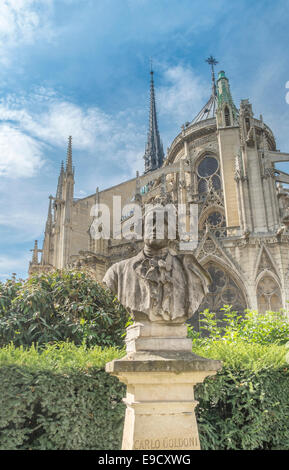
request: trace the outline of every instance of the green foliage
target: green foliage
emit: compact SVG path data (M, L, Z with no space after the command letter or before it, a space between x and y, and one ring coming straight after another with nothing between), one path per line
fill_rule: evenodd
M123 357L126 350L113 347L102 348L98 346L87 348L85 345L77 346L73 343L65 342L58 342L60 343L48 344L42 347L33 345L29 348L19 347L15 347L12 343L0 349L0 367L5 366L23 366L28 367L31 371L48 370L57 373L69 373L72 371L85 371L92 367L100 369L104 369L106 363L114 359Z
M246 316L246 321L241 324L239 337L248 342L255 342L261 344L275 343L276 344L286 344L289 340L289 326L288 315L287 318L283 312L266 312L266 314L259 314L255 311L247 311Z
M103 370L105 363L122 356L125 352L115 348L87 348L83 345L78 347L70 343L60 343L42 347L20 348L10 345L0 349L0 449L104 449L120 449L125 407L122 401L126 387ZM230 343L219 339L203 346L194 344L194 352L203 356L221 359L224 367L217 375L206 379L204 383L197 385L195 395L199 403L197 414L202 449L289 449L289 367L286 359L287 347L274 344L265 345L238 341Z
M227 450L260 450L289 449L289 399L288 395L289 379L289 372L288 365L278 368L266 368L253 371L246 367L236 369L225 365L223 369L214 377L205 380L204 384L196 386L195 396L199 403L197 414L202 449Z
M11 345L1 350L0 385L0 449L37 449L41 450L66 449L116 449L120 448L125 405L121 402L126 388L115 378L104 372L103 367L106 362L121 356L122 352L113 348L102 350L98 347L88 350L83 346L78 348L72 344L66 343L47 347L42 350L33 347L29 349L17 348Z
M190 325L188 328L188 335L193 339L195 343L202 344L210 343L214 341L222 340L230 343L238 341L242 341L247 343L270 344L274 344L285 345L289 340L289 320L287 315L283 312L266 312L266 314L261 314L255 311L246 310L244 316L236 312L231 310L231 306L226 305L221 309L224 312L222 321L218 321L215 314L206 310L200 314L202 324L201 329L204 333L204 335L198 333Z
M21 286L23 281L8 280L4 283L0 282L0 317L2 317L10 311L12 302L15 298Z
M289 397L288 393L289 383L289 321L283 313L268 312L264 315L248 310L244 317L231 310L231 306L224 306L222 322L216 321L216 315L207 310L203 312L201 321L205 332L204 337L189 326L189 335L193 340L193 352L202 356L223 361L223 368L215 376L205 380L204 384L197 385L195 395L199 403L197 414L202 449L229 450L245 450L289 449Z
M283 368L286 364L287 351L286 346L281 346L273 344L269 345L263 345L255 343L249 344L240 340L232 343L221 340L213 342L211 342L202 345L198 344L193 344L193 352L198 355L212 359L221 360L227 367L233 370L245 369L256 373L262 370Z
M106 289L99 284L86 273L72 270L64 270L34 276L26 281L0 283L0 347L12 342L17 346L29 346L34 343L43 344L50 342L70 340L79 345L84 343L88 346L98 345L103 346L123 346L123 334L128 317L127 313L114 296Z
M37 276L28 281L0 283L0 340L4 346L0 350L0 449L120 449L125 407L122 401L126 387L113 377L104 372L104 364L125 354L122 346L124 330L128 320L125 310L118 304L111 294L84 273L66 271ZM221 324L216 321L215 314L204 311L202 322L206 335L202 336L189 326L189 334L193 339L193 352L204 357L222 360L224 365L221 371L196 386L195 395L199 403L196 410L202 449L227 450L289 449L289 365L289 334L288 321L282 313L268 312L265 316L247 310L245 317L241 317L228 306L224 306L224 316ZM115 347L99 347L111 344ZM15 344L7 344L12 339ZM59 338L66 341L56 342Z

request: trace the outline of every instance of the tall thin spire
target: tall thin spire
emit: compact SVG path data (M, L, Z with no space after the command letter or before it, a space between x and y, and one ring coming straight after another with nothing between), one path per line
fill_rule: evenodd
M73 174L72 157L72 136L69 136L68 143L67 155L66 164L66 174Z
M163 163L164 157L164 153L162 144L159 133L157 119L156 105L155 101L154 78L154 73L152 69L152 63L150 73L151 77L150 84L150 103L149 124L149 128L144 158L145 160L145 173L156 169L161 167Z

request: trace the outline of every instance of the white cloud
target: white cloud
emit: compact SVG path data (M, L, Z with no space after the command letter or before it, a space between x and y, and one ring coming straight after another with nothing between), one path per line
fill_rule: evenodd
M97 136L105 135L110 132L112 125L110 118L98 108L94 108L82 109L81 107L66 101L52 101L47 111L41 114L40 119L36 119L36 116L29 116L29 118L23 120L23 126L29 132L39 138L54 145L63 146L67 141L67 136L72 134L75 148L92 151L95 146Z
M164 75L168 83L168 85L161 87L157 92L158 101L159 103L160 115L168 115L172 121L176 122L179 126L186 121L191 121L204 105L209 98L211 90L208 85L203 83L201 80L190 67L185 67L181 65L177 65L166 70Z
M73 135L73 149L87 152L86 160L92 154L96 160L104 158L111 161L122 162L124 172L126 171L129 177L134 176L136 171L142 171L143 167L142 157L144 150L146 135L145 116L141 115L142 125L138 123L140 116L136 115L134 110L121 111L114 115L106 113L98 107L82 107L68 100L51 89L40 88L28 95L18 96L10 95L3 99L0 105L0 118L3 123L0 127L0 175L16 178L33 176L43 166L45 153L47 146L56 147L65 151L68 136ZM176 128L186 121L191 120L204 104L209 97L210 90L190 68L179 65L165 70L164 75L168 84L157 90L157 105L159 113L175 134Z
M43 37L49 40L53 37L53 31L50 25L49 20L53 0L1 0L0 5L0 61L4 64L8 65L13 58L13 54L11 54L11 49L28 44L31 44Z
M0 118L3 124L0 128L0 149L2 145L0 156L0 174L11 177L21 177L34 175L43 164L46 145L66 149L68 136L73 135L73 149L84 151L97 158L105 158L109 160L121 160L125 164L132 165L134 171L140 169L137 162L141 159L138 154L144 150L145 129L137 125L133 111L121 112L115 115L109 115L97 107L82 107L59 96L52 90L41 89L27 96L17 97L10 95L3 99L0 105Z
M73 135L73 148L87 153L86 160L91 154L97 159L104 158L111 161L122 162L124 172L130 177L134 176L136 171L142 171L143 167L142 157L144 150L146 135L146 128L145 124L147 116L141 115L142 124L138 125L139 117L134 110L121 111L114 115L106 113L98 107L83 107L71 102L51 89L39 88L29 95L17 97L10 95L5 98L0 105L0 118L4 123L0 128L0 144L2 148L0 159L0 174L11 177L30 176L36 173L43 164L46 146L59 147L65 151L68 136ZM204 104L209 97L210 90L208 85L202 83L200 79L191 68L179 65L165 70L164 74L167 84L156 91L158 111L163 120L167 120L167 124L175 135L177 127L186 121L191 120Z
M43 224L45 217L45 212L40 213L40 210L38 214L35 213L35 209L29 211L27 207L20 205L17 207L8 207L5 211L2 210L0 216L0 227L3 226L10 229L10 231L15 234L15 238L19 238L23 241L27 241L38 236L43 230ZM43 206L43 203L40 205Z
M0 176L8 176L12 178L30 177L34 175L39 168L43 165L42 150L40 144L34 139L15 128L6 124L2 124L0 127Z

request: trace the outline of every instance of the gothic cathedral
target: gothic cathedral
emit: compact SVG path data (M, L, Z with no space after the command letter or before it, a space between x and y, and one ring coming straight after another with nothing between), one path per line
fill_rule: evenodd
M208 101L192 121L185 124L164 155L157 120L153 74L151 70L149 128L144 157L145 167L143 176L137 173L135 178L81 199L74 199L74 170L72 164L72 141L69 137L66 165L61 166L56 195L50 199L43 246L40 251L36 241L29 269L29 274L68 267L86 268L93 272L97 280L101 281L107 269L112 263L134 255L141 249L142 241L122 239L93 239L90 229L94 219L90 209L97 203L105 203L112 210L112 196L120 195L123 206L135 200L143 204L154 201L160 193L168 194L173 203L181 202L198 204L198 246L193 252L201 264L210 272L213 281L199 311L209 308L211 312L219 312L223 304L232 305L237 312L249 308L264 312L270 310L277 311L281 308L288 310L289 288L289 188L282 186L289 184L289 175L275 168L275 162L289 162L289 154L277 150L273 133L261 117L256 119L248 99L241 100L239 109L234 103L225 71L220 71L216 81L214 71L215 60L211 57L207 60L212 70L212 91ZM121 219L128 224L131 213ZM37 260L41 251L41 261Z

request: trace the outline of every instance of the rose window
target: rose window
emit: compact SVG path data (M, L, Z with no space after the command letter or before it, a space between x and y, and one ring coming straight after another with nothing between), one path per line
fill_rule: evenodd
M212 231L217 238L221 237L222 236L226 236L226 229L225 231L226 223L225 216L222 212L218 211L213 211L215 212L212 212L207 216L202 224L202 228L204 229L207 227Z

